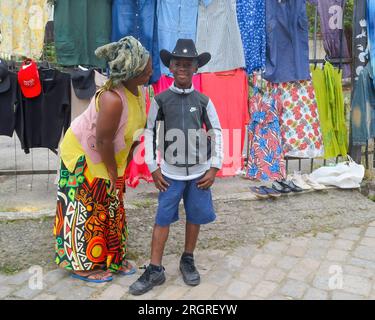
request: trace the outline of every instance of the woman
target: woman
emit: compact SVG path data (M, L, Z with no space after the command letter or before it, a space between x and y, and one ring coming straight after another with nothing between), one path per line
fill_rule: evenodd
M86 111L72 122L60 146L61 165L54 233L56 237L56 263L61 267L72 271L72 277L91 282L103 282L112 280L111 273L130 274L136 271L126 259L128 231L123 201L124 180L123 176L125 168L131 157L131 151L135 141L146 124L145 99L140 86L147 83L152 73L152 66L149 53L135 38L128 36L115 43L111 43L97 49L95 53L99 58L103 58L109 63L110 77L104 87L98 90Z

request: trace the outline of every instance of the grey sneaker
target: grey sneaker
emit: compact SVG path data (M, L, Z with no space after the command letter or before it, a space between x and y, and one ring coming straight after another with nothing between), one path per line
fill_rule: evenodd
M149 291L155 286L163 284L166 280L164 271L164 267L163 266L161 271L152 270L151 266L147 266L146 270L144 272L137 281L132 284L129 288L129 293L133 295L141 295Z
M181 257L180 264L180 270L182 274L184 282L188 285L193 286L197 286L200 282L200 277L199 273L196 268L194 262L194 258L191 256L183 256L185 257Z

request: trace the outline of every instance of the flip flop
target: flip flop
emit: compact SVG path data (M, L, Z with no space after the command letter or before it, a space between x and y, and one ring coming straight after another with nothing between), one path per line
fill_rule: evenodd
M267 198L269 197L268 193L261 188L259 187L250 187L250 189L257 197L262 198Z
M88 282L99 283L108 282L113 280L112 276L109 276L102 279L90 279L89 277L97 274L101 272L103 272L103 270L97 270L97 271L84 276L83 275L79 275L75 273L72 273L71 276L73 278L82 280Z
M274 189L264 186L260 186L260 188L264 190L269 196L274 197L280 197L281 195L281 193Z
M132 266L128 261L125 263L126 267L131 266L133 267L128 271L124 271L120 270L119 269L118 274L125 276L135 274L137 270L136 267Z

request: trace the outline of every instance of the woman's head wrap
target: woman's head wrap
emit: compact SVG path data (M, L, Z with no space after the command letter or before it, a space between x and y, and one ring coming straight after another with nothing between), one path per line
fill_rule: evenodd
M144 48L140 42L130 35L121 39L117 42L110 43L100 47L95 50L95 54L98 58L102 58L108 62L110 73L110 79L114 86L120 85L122 81L126 81L139 75L144 69L149 59L150 55L148 51Z

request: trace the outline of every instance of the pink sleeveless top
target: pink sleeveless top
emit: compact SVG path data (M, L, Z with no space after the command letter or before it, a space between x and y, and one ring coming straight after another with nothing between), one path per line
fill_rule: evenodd
M70 127L75 136L80 143L85 153L95 165L103 161L97 149L96 144L96 127L98 112L96 109L96 99L97 93L93 98L92 98L88 107L83 113L72 122ZM111 90L117 93L121 99L123 107L120 122L113 141L115 154L125 149L124 131L128 117L128 106L124 88L120 86L120 88Z

